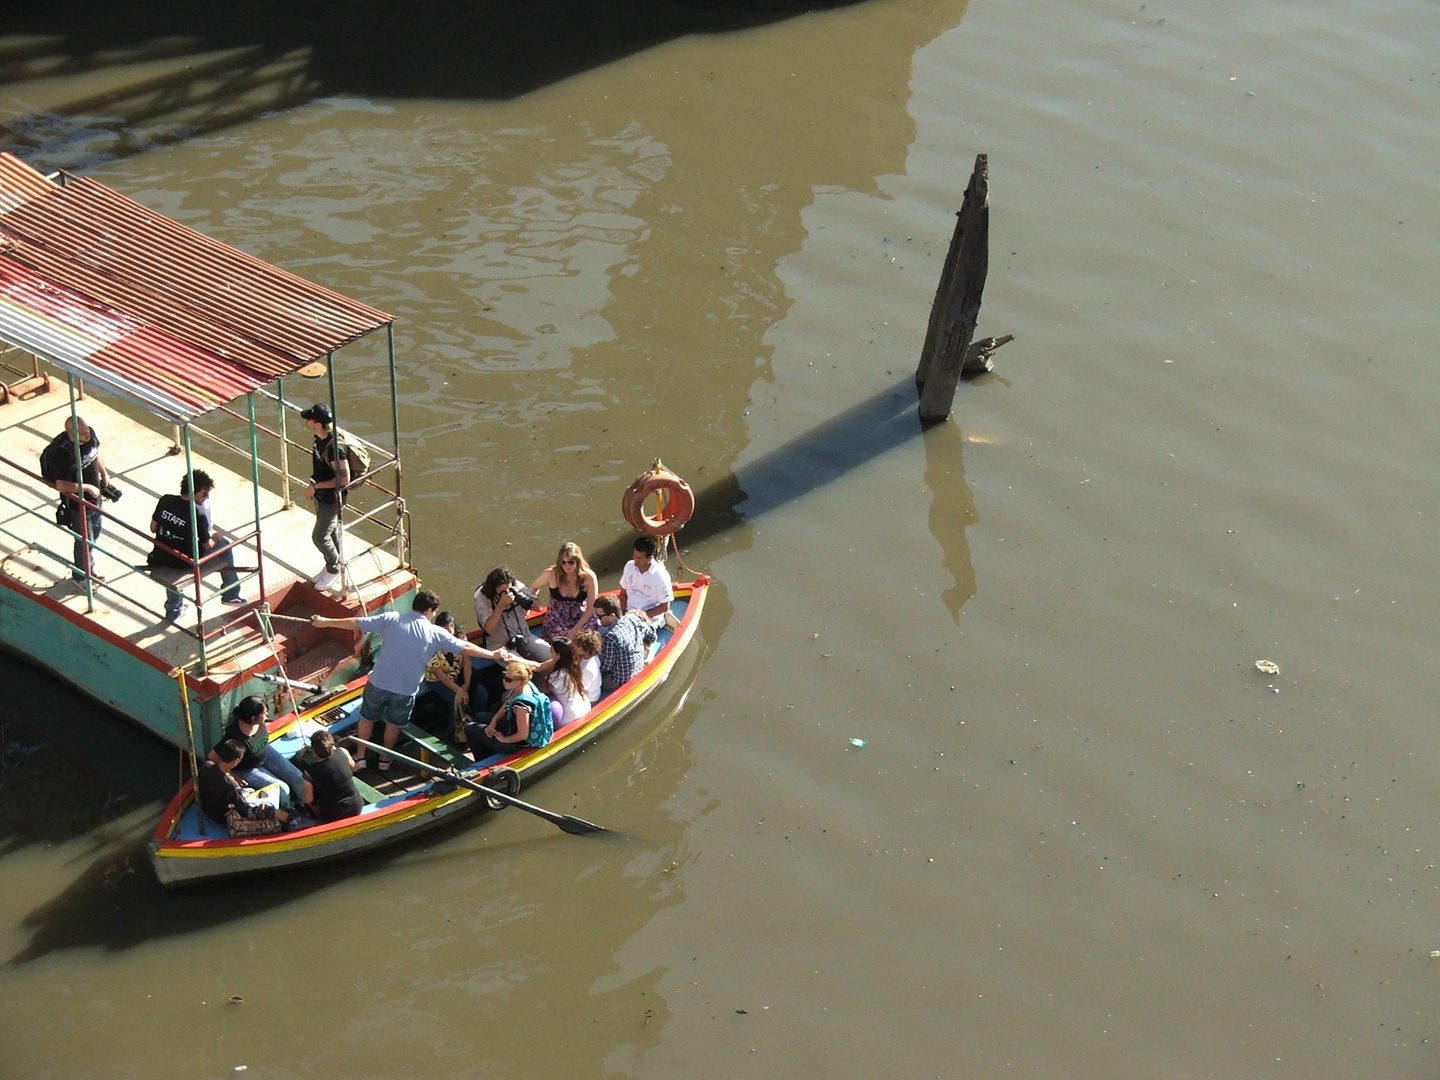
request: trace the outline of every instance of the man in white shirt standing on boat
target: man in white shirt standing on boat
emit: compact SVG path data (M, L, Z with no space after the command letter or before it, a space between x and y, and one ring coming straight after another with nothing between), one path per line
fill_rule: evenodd
M430 590L419 590L412 603L412 612L401 615L393 610L363 617L330 618L312 614L310 624L318 628L337 628L379 635L382 644L378 660L366 680L357 725L358 738L369 741L375 723L384 724L383 744L394 749L402 730L408 727L415 699L430 659L437 651L462 652L473 657L506 661L515 658L504 650L488 650L459 638L433 623L441 605L437 594ZM377 763L380 771L390 771L392 760L386 756ZM356 762L357 771L367 764L362 751Z
M301 412L301 417L314 437L312 452L312 481L304 490L305 497L315 503L316 523L312 532L312 541L325 560L324 571L313 580L314 587L323 591L333 589L341 580L342 556L341 549L343 542L340 515L351 479L347 454L335 428L330 408L320 402Z
M659 548L655 538L649 535L640 535L634 544L632 560L626 564L620 579L620 603L625 612L643 612L652 627L664 627L666 615L674 598L671 579L665 565L654 558Z

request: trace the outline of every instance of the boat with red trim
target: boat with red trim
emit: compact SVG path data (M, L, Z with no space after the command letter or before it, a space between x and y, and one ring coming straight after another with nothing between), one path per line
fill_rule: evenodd
M234 838L200 813L192 781L185 784L162 816L148 847L156 875L169 888L246 874L286 869L367 852L440 826L462 815L484 809L500 809L495 800L444 778L422 773L398 779L402 767L397 763L394 781L366 773L385 788L357 782L366 805L358 816L269 835ZM411 751L428 765L455 769L461 777L514 794L525 784L564 763L647 701L676 673L678 664L694 642L711 580L703 575L690 582L676 583L671 608L675 626L660 630L647 662L635 676L599 701L581 719L560 724L548 745L474 762L462 749L433 736L420 734L412 722ZM309 735L323 726L341 739L356 724L364 678L354 680L309 707L277 718L270 726L272 747L303 762ZM539 626L544 610L531 614L531 625Z

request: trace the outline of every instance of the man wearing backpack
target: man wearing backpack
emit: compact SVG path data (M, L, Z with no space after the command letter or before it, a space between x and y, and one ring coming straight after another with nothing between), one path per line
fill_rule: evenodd
M57 524L81 532L79 502L65 496L79 496L94 505L85 507L85 532L91 541L98 540L102 526L102 515L96 508L102 503L102 494L114 500L119 496L119 491L110 484L108 474L99 453L100 441L98 434L80 417L66 419L64 430L47 445L40 458L42 479L62 495L61 506L57 513ZM74 544L72 578L82 582L87 575L97 582L105 581L97 572L91 549L82 536L77 535ZM77 481L77 445L83 484Z
M301 412L301 417L314 436L312 452L312 481L304 490L305 497L315 503L316 523L312 533L312 541L324 559L326 568L312 582L317 589L330 590L340 583L343 539L340 515L351 482L349 456L335 427L329 407L319 402Z

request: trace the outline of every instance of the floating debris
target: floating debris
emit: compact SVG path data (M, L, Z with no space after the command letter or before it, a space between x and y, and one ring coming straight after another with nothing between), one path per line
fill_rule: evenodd
M1280 670L1279 666L1273 662L1268 660L1256 660L1255 665L1256 669L1264 674L1273 676L1279 674Z
M856 748L863 748L866 744L865 740L857 738L852 738L848 740L850 745Z

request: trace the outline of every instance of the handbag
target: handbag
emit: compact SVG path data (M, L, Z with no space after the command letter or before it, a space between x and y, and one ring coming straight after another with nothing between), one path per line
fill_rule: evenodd
M226 811L226 825L230 838L241 838L268 835L280 832L285 824L276 818L253 819L242 817L235 807L231 806Z

